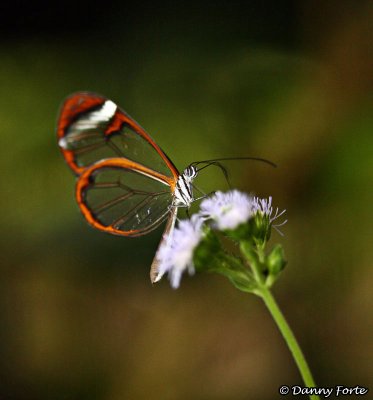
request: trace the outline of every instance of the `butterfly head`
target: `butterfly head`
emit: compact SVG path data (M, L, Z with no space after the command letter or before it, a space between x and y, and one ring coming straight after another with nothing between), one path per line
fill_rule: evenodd
M193 165L189 165L183 172L183 176L186 177L184 178L191 181L189 182L193 181L196 176L197 176L198 172L197 168Z

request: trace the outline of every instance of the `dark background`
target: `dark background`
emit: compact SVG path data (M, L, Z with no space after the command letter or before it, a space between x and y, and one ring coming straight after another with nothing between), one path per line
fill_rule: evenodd
M276 206L287 209L288 224L282 229L286 236L273 235L272 243L283 243L289 264L273 291L303 347L319 386L360 385L373 389L372 284L373 116L372 112L373 62L373 9L371 1L272 1L188 2L166 1L156 3L67 1L56 3L5 1L0 6L0 129L1 135L0 340L0 398L18 400L45 399L68 400L167 399L275 399L280 384L301 384L301 379L279 332L259 299L237 291L219 276L203 275L183 279L180 290L172 291L166 279L152 288L147 273L162 230L138 239L114 237L91 229L80 214L74 200L74 179L58 150L54 133L58 109L65 96L77 90L96 91L114 100L147 129L181 170L193 160L232 156L262 156L279 164L277 170L255 162L228 164L234 187L263 196L272 195ZM206 190L228 189L222 177L210 169L197 183Z

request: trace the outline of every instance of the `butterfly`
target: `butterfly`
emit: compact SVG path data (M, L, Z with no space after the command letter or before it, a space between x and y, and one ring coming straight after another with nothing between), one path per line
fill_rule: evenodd
M117 235L132 237L144 235L154 230L167 219L163 238L173 231L179 206L189 208L194 199L192 183L198 171L196 166L190 165L181 174L165 153L142 127L112 101L97 94L86 92L79 92L70 96L64 101L59 116L57 126L58 144L67 163L77 177L75 196L80 209L89 224L102 231ZM150 277L152 282L159 280L157 256L151 266Z
M58 145L68 165L77 177L75 194L76 200L83 215L90 225L102 231L117 235L132 237L144 235L152 231L167 220L162 240L158 249L174 229L178 208L183 207L188 208L196 200L193 193L193 182L199 171L211 165L219 167L227 178L227 171L220 161L224 160L251 159L273 164L265 159L249 157L224 158L192 162L181 174L167 155L140 125L112 101L98 94L86 92L78 92L68 97L62 105L57 124ZM159 263L157 252L150 269L150 278L152 283L157 282L161 277L158 271Z

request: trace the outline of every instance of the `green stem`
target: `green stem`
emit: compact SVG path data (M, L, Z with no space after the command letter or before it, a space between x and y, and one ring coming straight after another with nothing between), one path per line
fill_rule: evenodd
M255 251L249 242L243 242L240 247L242 252L249 263L255 279L257 283L257 288L254 293L260 296L263 300L271 314L291 352L294 359L304 382L307 387L312 387L316 388L316 384L313 378L310 370L303 353L292 331L271 292L265 284L265 278L262 271L265 264L264 246L257 246ZM310 399L314 400L318 400L320 399L318 395L310 395Z
M307 387L316 387L316 384L313 378L310 370L303 353L292 331L278 305L269 289L262 287L261 296L277 325L290 350L297 365L301 375L304 382ZM320 399L318 395L310 395L310 399L314 400L318 400Z

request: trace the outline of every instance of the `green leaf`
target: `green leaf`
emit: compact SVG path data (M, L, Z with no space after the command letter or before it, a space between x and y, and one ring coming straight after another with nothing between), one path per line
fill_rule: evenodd
M194 251L193 260L194 265L197 272L209 270L214 268L215 262L215 256L221 252L221 244L219 239L215 232L208 228L205 228L205 234L203 239L198 245Z

